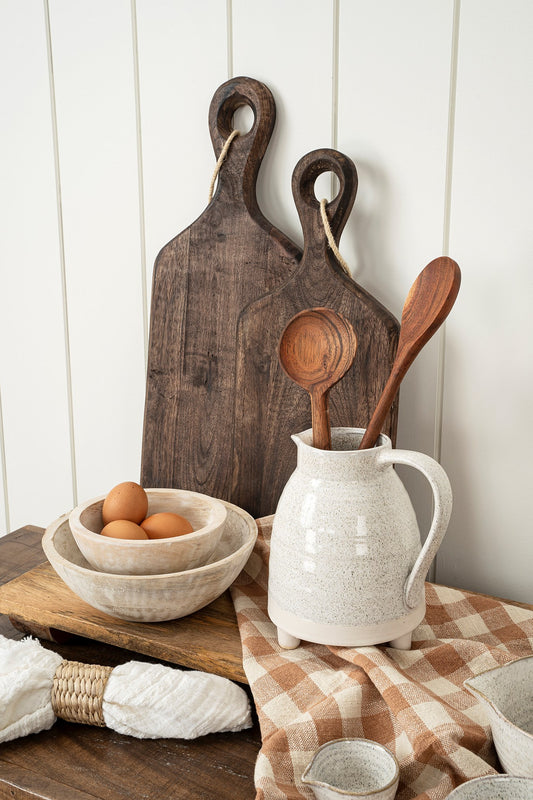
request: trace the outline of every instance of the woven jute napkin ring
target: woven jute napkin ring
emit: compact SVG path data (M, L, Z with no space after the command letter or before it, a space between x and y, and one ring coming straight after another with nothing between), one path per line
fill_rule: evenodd
M67 721L105 727L102 707L104 690L113 668L105 666L86 664L73 661L63 660L54 674L51 698L52 707L55 715Z

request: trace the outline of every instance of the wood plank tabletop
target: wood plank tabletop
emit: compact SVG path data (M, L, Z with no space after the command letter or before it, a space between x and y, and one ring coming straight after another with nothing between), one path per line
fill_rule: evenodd
M0 798L55 800L171 800L251 799L254 795L253 770L261 742L258 723L254 712L254 728L237 733L213 734L189 741L168 739L142 740L121 735L109 729L69 723L59 719L50 730L0 745ZM27 526L0 539L0 585L8 582L46 562L41 546L42 528ZM42 641L43 646L54 650L69 660L114 666L132 659L150 661L159 660L105 643L78 636L67 638L58 633L56 642ZM0 633L8 638L21 639L25 633L14 628L7 616L0 615Z
M18 800L144 800L242 800L254 798L253 770L261 742L257 719L254 710L254 728L239 733L214 734L190 741L165 739L141 740L116 734L113 730L69 723L59 719L50 730L0 745L0 797ZM79 624L68 626L70 596L62 598L63 606L57 607L58 597L53 594L46 601L46 591L39 599L50 604L63 615L63 631L43 626L43 637L53 635L56 641L42 640L43 646L59 652L66 659L112 666L133 659L159 662L161 658L133 651L139 640L126 636L119 626L109 637L110 641L123 642L123 647L64 633ZM19 588L34 584L45 558L41 546L42 528L28 526L0 539L0 586L31 572L30 579L1 588L1 607L17 610L12 604L20 595ZM231 657L218 671L234 670L240 654L240 640L231 600L226 596L199 613L204 625L214 625L215 636L226 637ZM161 652L174 663L195 663L194 645L186 637L193 635L199 620L187 620L181 629L184 641ZM34 635L38 635L40 613L30 620L35 603L27 599L18 624L23 629L28 623ZM0 614L0 634L15 639L22 639L25 631L15 629L7 617ZM216 663L223 645L213 642L210 650ZM533 608L529 604L495 598L525 608ZM100 635L110 617L98 621ZM89 625L87 635L95 632Z

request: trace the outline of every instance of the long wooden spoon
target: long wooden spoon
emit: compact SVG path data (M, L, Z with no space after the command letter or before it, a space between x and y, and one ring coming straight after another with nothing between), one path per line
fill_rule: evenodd
M329 308L318 307L302 311L291 319L282 334L279 345L279 358L284 371L295 383L309 392L311 403L313 446L319 449L331 449L331 436L328 405L329 391L344 375L353 363L357 346L357 339L351 324L340 314Z
M397 352L390 375L358 449L366 449L374 446L381 431L384 421L398 391L401 382L406 372L420 351L445 320L453 306L459 290L461 279L461 272L456 262L449 257L439 257L428 264L419 275L411 287L402 312L401 325Z

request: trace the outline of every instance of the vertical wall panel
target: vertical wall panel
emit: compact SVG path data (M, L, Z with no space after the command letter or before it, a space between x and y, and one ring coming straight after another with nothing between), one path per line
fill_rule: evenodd
M360 0L340 0L338 147L355 161L359 175L358 196L343 238L341 249L358 283L388 307L399 319L408 290L419 272L429 261L442 253L446 152L453 3L449 0L427 3L422 0L379 0L371 4ZM437 370L438 341L433 340L426 347L409 372L401 387L398 445L433 455ZM398 468L413 497L422 530L427 531L431 510L430 493L424 479L412 470Z
M0 396L0 536L3 535L11 529L9 513L9 506L7 498L7 486L5 468L5 449L1 393Z
M130 3L126 0L109 3L102 0L51 0L51 24L57 108L66 261L78 485L80 499L105 491L120 480L138 479L144 393L144 375L141 252L140 248L133 55Z
M0 113L1 117L0 192L0 217L3 223L0 241L0 371L10 523L12 529L28 523L44 525L72 506L72 491L61 277L45 20L42 0L32 0L22 3L11 0L0 5ZM2 516L0 528L5 528Z
M291 183L292 173L296 164L303 155L314 149L331 146L332 108L332 83L333 3L322 0L310 0L304 5L273 0L258 13L257 5L246 0L233 0L233 71L235 75L245 75L263 81L272 91L276 102L277 122L258 180L258 198L263 213L279 228L295 241L302 243L301 228L292 196Z
M443 464L454 479L454 514L437 562L439 581L532 602L533 538L531 534L532 437L530 408L533 389L531 306L533 301L533 239L531 192L533 182L531 86L533 82L533 57L530 34L533 24L533 7L525 0L505 3L471 0L461 6L455 146L452 201L451 244L463 266L463 283L460 297L447 331L443 442Z
M147 288L150 293L150 278L155 258L161 247L198 217L207 204L209 184L216 161L210 139L208 125L209 105L217 87L227 79L226 7L224 2L213 0L192 4L187 0L170 3L166 0L137 0L140 95L146 236Z

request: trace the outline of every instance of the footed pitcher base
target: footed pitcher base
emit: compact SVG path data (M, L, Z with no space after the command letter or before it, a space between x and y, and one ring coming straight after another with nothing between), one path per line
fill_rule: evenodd
M284 649L295 649L300 646L301 640L295 637L278 627L277 630L277 636L279 645ZM405 650L410 650L412 641L412 631L389 642L390 646L396 649ZM360 645L351 645L354 646L362 646Z
M297 648L300 644L301 640L295 637L278 627L277 632L278 642L281 647L285 649L293 649Z
M412 630L410 632L390 641L389 643L392 648L403 650L410 650L412 641Z
M413 631L425 616L425 601L399 619L368 625L349 626L318 623L304 619L282 609L270 596L267 604L270 618L277 628L278 644L285 649L296 649L302 640L313 643L336 646L358 647L389 643L392 648L410 650Z

